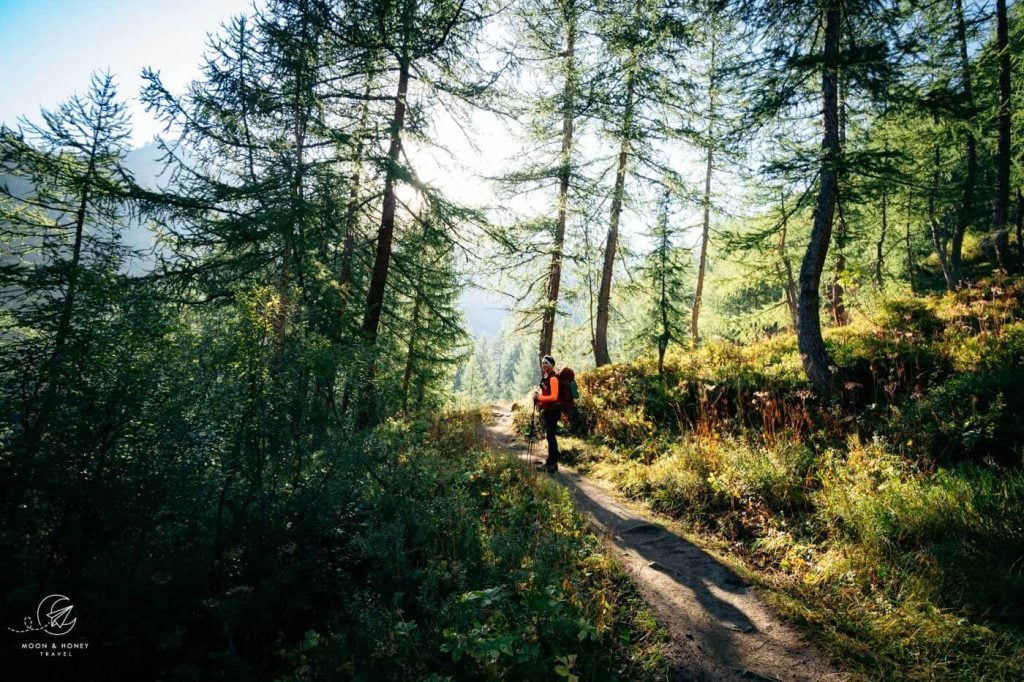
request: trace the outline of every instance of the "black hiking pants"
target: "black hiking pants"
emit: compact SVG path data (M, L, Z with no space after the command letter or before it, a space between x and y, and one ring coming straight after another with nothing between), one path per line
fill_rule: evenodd
M548 448L548 453L545 465L548 469L557 469L559 456L559 451L556 436L557 427L561 411L558 409L543 409L542 412Z

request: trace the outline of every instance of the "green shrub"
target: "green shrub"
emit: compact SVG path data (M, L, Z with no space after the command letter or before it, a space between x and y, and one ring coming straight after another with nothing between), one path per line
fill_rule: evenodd
M955 375L928 389L920 399L911 402L894 412L890 420L889 432L899 442L916 443L916 449L939 463L950 464L966 460L980 461L987 460L1005 465L1020 465L1024 440L1024 423L1017 408L1024 399L1024 371L1009 364L1003 368Z
M903 533L908 530L902 523L899 511L918 496L908 495L919 483L910 462L889 450L882 442L863 443L852 437L847 451L830 450L823 459L819 473L822 488L815 495L818 519L823 526L880 554L897 547Z
M807 483L813 460L809 448L797 442L778 441L772 445L750 446L738 440L730 440L723 446L725 453L717 480L739 500L767 508L774 513L784 515L803 508L806 504Z
M710 482L712 467L707 451L691 443L675 446L668 456L658 460L650 467L648 475L651 482L651 502L655 509L679 517L686 517L699 521L706 520L715 510L726 508L726 499L716 493Z
M883 329L892 332L905 336L920 338L931 338L943 330L944 324L937 315L935 305L926 299L918 298L895 298L884 301L879 312L879 321Z
M372 679L402 679L437 676L448 679L542 679L550 677L559 660L575 656L571 672L587 679L644 679L664 673L659 634L636 596L573 507L567 490L535 476L505 454L485 451L474 443L473 429L480 415L450 417L417 431L407 423L393 422L378 430L363 454L372 469L360 501L365 509L362 528L350 546L358 571L345 604L323 630L304 637L296 655L309 662L317 677L345 676ZM647 644L631 645L629 632Z

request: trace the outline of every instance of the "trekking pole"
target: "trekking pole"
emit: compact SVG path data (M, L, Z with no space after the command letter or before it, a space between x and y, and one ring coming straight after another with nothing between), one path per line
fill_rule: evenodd
M534 403L531 414L531 418L528 441L529 446L528 449L528 466L532 469L534 464L533 457L533 447L536 436L536 420L535 420L537 409L536 403Z

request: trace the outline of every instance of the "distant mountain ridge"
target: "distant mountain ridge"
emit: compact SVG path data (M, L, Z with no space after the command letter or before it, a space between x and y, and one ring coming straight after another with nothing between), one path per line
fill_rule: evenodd
M161 155L155 143L129 151L124 158L123 164L139 184L150 189L159 189L163 165L158 161ZM144 222L128 217L119 233L123 244L134 252L150 253L155 243L152 232ZM0 184L6 186L13 197L25 197L32 191L32 183L27 179L7 173L0 173ZM144 257L134 258L124 267L127 273L133 275L143 274L152 267L152 260Z

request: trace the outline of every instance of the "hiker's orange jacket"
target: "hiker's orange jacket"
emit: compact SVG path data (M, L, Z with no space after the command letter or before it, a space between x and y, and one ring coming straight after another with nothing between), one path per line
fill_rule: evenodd
M546 408L549 409L557 407L559 392L559 383L557 373L554 372L542 378L541 385L541 392L537 399L542 409Z

